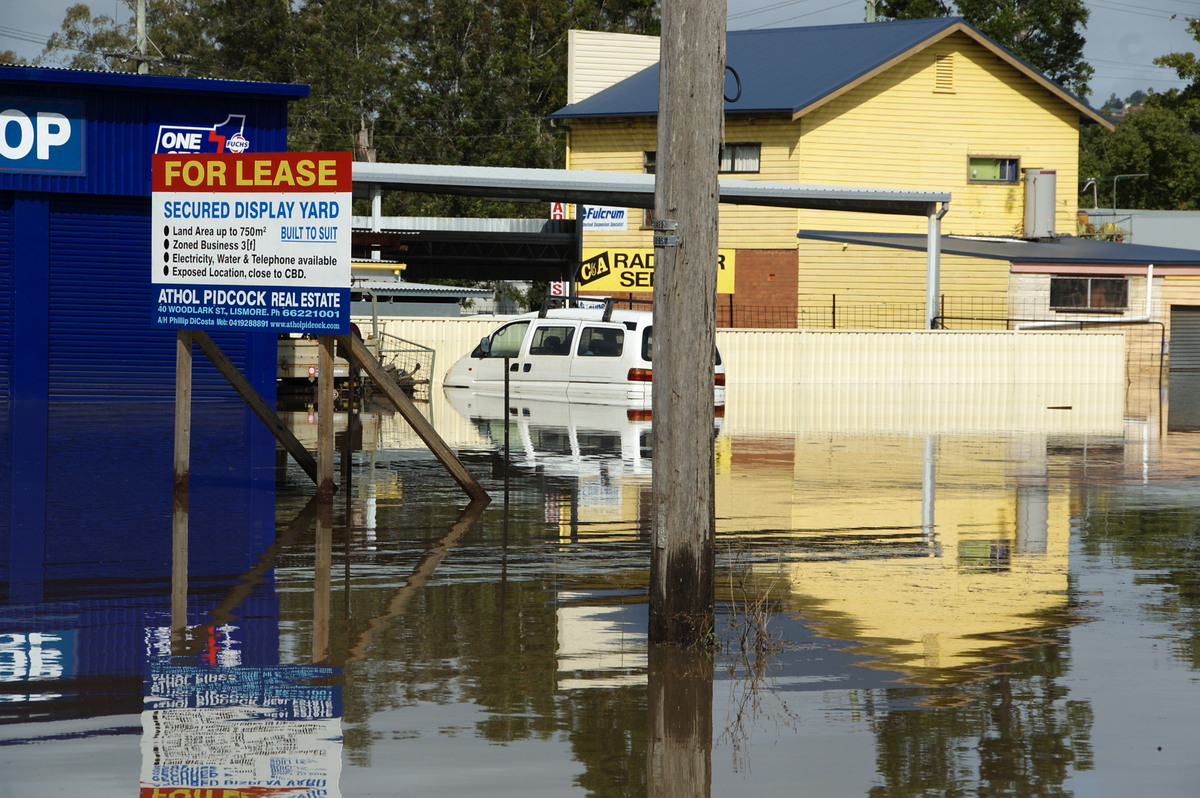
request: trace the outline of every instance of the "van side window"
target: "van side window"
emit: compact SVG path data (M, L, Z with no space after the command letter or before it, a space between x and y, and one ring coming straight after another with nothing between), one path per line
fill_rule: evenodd
M581 332L578 355L591 356L619 357L623 352L624 330L617 328L584 327Z
M643 335L643 339L641 356L644 361L652 362L653 325L646 327Z
M492 336L489 357L514 357L518 356L529 322L523 321L511 324L501 328Z
M529 352L530 355L569 355L571 348L574 328L569 326L539 326L534 329Z

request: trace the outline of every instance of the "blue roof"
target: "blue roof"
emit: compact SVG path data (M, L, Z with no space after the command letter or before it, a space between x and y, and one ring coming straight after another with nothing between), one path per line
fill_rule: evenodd
M955 31L965 32L1075 103L1092 115L1101 115L956 16L930 19L837 25L733 31L727 33L726 65L740 78L741 96L734 102L725 102L726 115L793 115L938 38ZM552 113L551 118L655 116L658 112L659 68L656 64L588 98ZM735 96L737 87L730 73L726 74L725 97Z
M144 75L129 73L5 65L0 65L0 81L61 86L68 85L101 87L135 91L195 93L205 92L298 98L309 96L310 89L307 85L168 76Z

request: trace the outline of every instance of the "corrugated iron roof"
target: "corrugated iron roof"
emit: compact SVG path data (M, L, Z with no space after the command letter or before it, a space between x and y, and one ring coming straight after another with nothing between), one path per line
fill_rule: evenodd
M491 289L406 282L402 281L378 281L356 280L352 282L351 291L371 291L381 295L396 296L428 296L435 295L459 298L490 297L495 292Z
M226 94L252 94L297 98L309 96L310 86L302 84L290 84L193 77L168 76L62 68L0 65L0 81L37 84L99 86L129 90L178 91L191 94L210 91Z
M1080 110L1081 114L1108 126L1112 122L957 16L931 19L837 25L728 31L726 62L740 82L741 95L725 103L726 115L782 115L794 118L861 81L891 66L895 62L957 31L966 34ZM653 116L658 114L659 66L652 66L586 99L563 108L549 115L556 119ZM736 94L736 87L730 75L726 76L726 97Z
M1032 240L990 237L974 237L947 235L940 238L941 253L989 259L1005 260L1015 263L1116 265L1200 266L1200 251L1167 247L1103 241L1067 236L1052 240ZM799 238L919 251L927 251L926 235L802 230L798 234Z

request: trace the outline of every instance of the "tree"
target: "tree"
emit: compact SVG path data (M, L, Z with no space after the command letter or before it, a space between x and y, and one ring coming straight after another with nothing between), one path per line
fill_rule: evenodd
M1086 98L1089 93L1088 81L1095 71L1083 58L1084 38L1082 34L1089 17L1089 12L1082 0L955 0L949 3L942 0L884 0L879 5L881 16L892 20L948 16L957 11L966 21L1059 84L1079 96Z
M1200 59L1193 53L1171 53L1155 59L1156 64L1173 68L1181 79L1192 81L1186 88L1159 93L1136 92L1127 99L1130 105L1144 105L1143 109L1129 113L1110 131L1097 128L1085 128L1081 138L1080 174L1085 177L1098 177L1101 185L1118 175L1147 174L1146 178L1123 181L1121 185L1122 206L1146 209L1187 210L1200 209ZM1200 21L1190 20L1186 25L1193 38L1200 42Z
M79 69L137 72L136 22L133 18L133 0L124 0L129 13L124 23L106 15L93 16L89 5L81 4L69 7L59 30L50 37L35 64L59 65ZM208 0L147 0L147 25L151 45L148 52L155 74L225 77L212 74L214 42L204 32L204 12Z
M1084 127L1081 137L1080 175L1086 178L1097 178L1101 187L1111 184L1116 175L1147 174L1146 178L1121 181L1121 206L1147 209L1200 210L1200 137L1195 133L1198 116L1194 111L1189 116L1151 101L1143 109L1129 114L1111 131L1098 127Z
M149 36L154 45L152 73L310 84L311 96L291 106L290 146L305 150L353 150L363 160L550 168L562 163L563 131L549 123L548 114L565 104L567 31L572 28L653 34L660 30L656 0L316 0L148 0ZM39 60L77 68L136 71L134 20L93 15L86 4L72 7ZM432 195L389 196L387 212L409 215L527 215L543 213L541 206Z
M1194 53L1172 53L1152 59L1154 64L1173 69L1180 79L1191 81L1190 85L1181 90L1170 90L1163 98L1164 104L1180 106L1200 99L1200 58ZM1189 19L1187 23L1187 30L1194 40L1200 43L1200 19Z
M294 35L298 46L295 68L298 80L311 86L310 96L293 105L290 123L290 145L294 150L333 151L352 149L357 160L378 160L376 136L380 121L397 116L402 96L403 74L395 33L401 19L396 4L388 0L316 0L307 4L294 25Z
M1099 109L1100 110L1105 113L1110 113L1123 107L1125 102L1113 92L1110 96Z
M954 13L953 3L940 0L880 0L876 5L878 16L883 19L892 20L922 19L949 16Z
M600 0L591 4L565 0L399 0L401 19L397 34L403 92L396 97L393 117L379 120L377 146L381 159L405 162L551 168L562 164L563 134L546 117L565 103L567 31L572 28L637 33L658 33L659 25L655 0ZM524 204L488 202L472 198L426 195L405 200L406 212L433 215L541 215L545 209Z
M7 65L25 65L27 62L13 51L9 50L0 51L0 64Z

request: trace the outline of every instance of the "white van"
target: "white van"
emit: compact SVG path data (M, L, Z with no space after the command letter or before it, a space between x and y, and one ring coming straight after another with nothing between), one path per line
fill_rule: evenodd
M503 396L507 361L510 396L603 404L611 403L650 408L651 398L653 314L649 311L619 310L607 303L601 308L554 308L516 317L482 340L478 346L451 367L444 381L445 388L466 388L484 395ZM724 368L718 351L714 365L714 406L724 406Z

